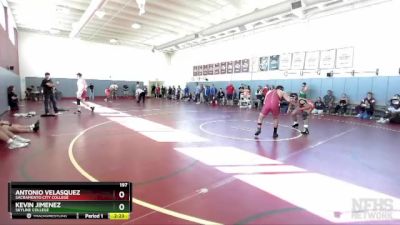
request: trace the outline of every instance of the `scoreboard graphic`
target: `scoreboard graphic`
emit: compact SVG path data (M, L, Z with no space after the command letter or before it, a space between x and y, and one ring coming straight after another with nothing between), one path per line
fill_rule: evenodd
M99 219L122 220L128 220L132 211L132 183L128 182L9 182L8 195L9 200L8 209L12 219Z

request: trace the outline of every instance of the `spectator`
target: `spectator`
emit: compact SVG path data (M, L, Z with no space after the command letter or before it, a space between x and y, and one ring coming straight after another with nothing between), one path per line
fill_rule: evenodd
M12 85L8 87L7 90L8 104L10 108L10 110L15 111L19 109L18 104L18 97L15 93L15 87Z
M12 123L8 121L0 120L0 126L9 131L15 133L27 133L38 132L40 127L40 125L39 120L34 123L35 124L28 125L12 124Z
M374 113L376 100L373 98L373 94L372 92L368 92L366 97L363 99L361 101L360 105L357 106L355 110L356 110L357 115L356 117L363 119L370 119L373 114Z
M45 112L46 115L49 115L49 108L50 102L56 115L60 115L61 114L58 110L54 95L53 89L56 85L54 84L50 78L50 73L46 72L45 75L45 79L42 80L41 86L43 89L44 98Z
M344 92L339 100L338 105L336 105L335 110L335 114L341 113L339 114L345 114L347 112L347 108L349 104L349 99L348 97Z
M233 83L229 83L229 84L226 88L227 101L227 105L233 105L233 95L235 91L235 89L233 85L231 84Z
M322 115L325 108L325 105L321 98L322 97L317 97L319 98L315 101L314 106L316 107L312 110L312 114Z
M385 113L385 116L383 117L378 121L376 122L381 123L385 123L389 122L391 123L400 124L400 95L398 94L396 94L396 95L392 97L390 101L390 105Z
M324 96L323 99L327 112L330 113L331 111L334 107L335 98L332 91L330 90L328 90L327 93L328 94Z
M94 101L94 96L95 98L94 93L94 85L91 83L90 82L89 89L89 99L90 101Z
M218 101L220 105L225 105L225 94L223 90L221 89L223 88L220 88L217 94Z
M306 99L307 97L307 95L309 91L309 87L308 87L306 82L303 82L302 85L301 89L299 93L299 98L303 98Z
M210 99L213 100L214 98L217 99L216 94L217 96L217 89L214 85L213 83L212 86L210 88Z

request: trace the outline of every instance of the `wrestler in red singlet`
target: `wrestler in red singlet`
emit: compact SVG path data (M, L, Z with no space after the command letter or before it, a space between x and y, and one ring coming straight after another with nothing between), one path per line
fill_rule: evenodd
M289 102L291 101L289 96L283 91L283 86L279 85L276 88L276 89L268 91L265 97L264 104L264 105L260 114L259 115L257 126L257 130L255 134L256 138L261 132L262 123L263 121L265 116L267 116L271 111L273 116L274 126L273 138L277 138L278 136L277 130L279 122L280 106L280 102L282 98Z

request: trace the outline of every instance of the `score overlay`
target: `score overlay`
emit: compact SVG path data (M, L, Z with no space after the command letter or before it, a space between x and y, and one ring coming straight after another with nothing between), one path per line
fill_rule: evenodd
M132 208L132 182L10 182L8 189L8 209L13 219L100 219L125 220L129 219Z

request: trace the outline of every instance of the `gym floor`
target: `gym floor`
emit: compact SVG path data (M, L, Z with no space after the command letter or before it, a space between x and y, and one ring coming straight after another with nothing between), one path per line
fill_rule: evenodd
M57 117L42 118L15 118L8 114L2 117L15 123L28 124L40 119L41 125L39 133L20 135L33 140L26 149L8 150L6 144L0 143L0 209L0 225L29 224L272 224L400 224L399 216L400 202L399 149L400 125L378 124L374 121L362 121L356 118L333 116L312 117L310 121L310 134L306 137L290 126L292 122L290 116L282 115L278 132L280 136L276 141L272 139L271 116L267 117L259 139L253 139L259 110L224 106L215 107L184 102L154 99L148 99L144 105L131 100L119 100L108 104L99 99L96 103L95 114L86 109L79 115L72 113L76 107L71 99L58 102L62 108L70 110ZM11 220L7 210L7 184L12 181L133 181L134 210L129 221L45 221ZM366 199L390 200L394 207L390 213L393 218L374 218L364 212L354 213L354 206ZM43 112L42 102L27 102L20 111Z

